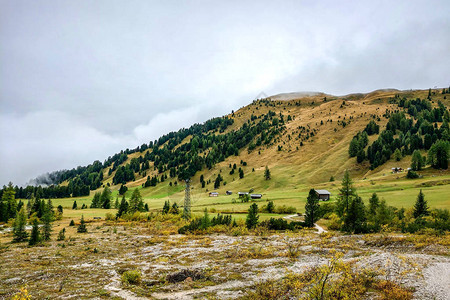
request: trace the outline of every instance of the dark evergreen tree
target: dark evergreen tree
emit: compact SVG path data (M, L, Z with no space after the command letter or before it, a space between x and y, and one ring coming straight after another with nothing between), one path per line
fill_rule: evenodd
M248 229L256 228L257 225L259 221L258 208L257 204L255 203L253 203L248 210L248 214L246 220L246 225Z
M125 198L125 195L123 195L122 199L119 206L117 214L117 217L120 217L128 211L128 203Z
M69 226L75 226L74 220L71 220L69 224Z
M135 188L129 201L129 211L132 212L140 211L144 211L144 206L143 199L138 188Z
M356 197L356 192L352 184L353 183L350 177L348 170L346 170L344 174L344 176L342 180L342 185L340 189L339 190L340 193L337 200L336 211L338 216L342 219L347 211L348 211L351 201Z
M14 189L13 185L10 181L7 187L3 189L3 193L1 197L0 212L0 221L6 222L10 219L15 218L17 213L17 202L15 198L16 193Z
M51 213L49 209L47 209L42 218L43 225L42 230L42 236L43 240L47 241L50 240L52 228L53 215Z
M25 227L27 220L25 209L23 206L22 208L17 215L14 221L13 226L13 241L16 242L21 242L27 240L28 236L28 233L26 232Z
M170 203L168 200L164 202L164 204L162 212L164 214L168 214L170 210Z
M423 195L422 190L420 190L415 204L413 214L414 218L418 218L429 215L429 212L427 202L424 198L424 193Z
M122 184L119 190L119 195L122 195L126 193L128 189L128 187L123 184Z
M73 204L72 209L77 209L77 206L76 199Z
M105 209L110 209L111 207L111 200L112 194L110 188L107 186L106 186L103 191L100 198L101 207Z
M38 244L41 240L41 237L39 231L39 223L37 218L34 218L32 225L32 229L31 234L29 241L29 244L30 246Z
M375 216L377 208L378 208L379 204L379 199L377 194L375 193L374 192L369 200L369 215L371 216Z
M77 232L80 233L85 233L87 232L87 228L84 220L84 216L82 215L80 222L80 224L77 229Z
M273 202L274 201L269 201L267 205L267 212L269 213L273 213L275 210L275 206Z
M411 169L415 171L421 170L423 168L424 164L424 160L419 150L415 150L412 156L411 163Z
M365 231L365 222L366 220L364 203L360 197L356 196L351 202L348 210L345 215L344 220L343 229L348 232L360 233Z
M271 178L271 174L269 169L267 165L266 164L264 175L265 180L270 180Z
M63 229L59 231L57 241L64 241L65 239L65 228L63 228Z
M175 215L179 214L179 208L176 202L172 205L172 206L170 210L170 213L175 214Z
M239 169L239 177L240 179L244 178L244 172L240 167Z
M93 199L91 203L90 208L100 208L101 206L101 194L100 192L96 192L94 195Z
M63 209L62 205L58 205L57 209L58 213L63 214Z
M307 227L314 227L315 222L320 219L319 214L320 207L319 203L319 199L314 189L310 189L305 206L305 223Z
M450 157L449 155L450 149L450 141L438 140L431 146L428 152L428 163L430 163L431 164L433 168L440 169L447 169L448 167L448 161Z

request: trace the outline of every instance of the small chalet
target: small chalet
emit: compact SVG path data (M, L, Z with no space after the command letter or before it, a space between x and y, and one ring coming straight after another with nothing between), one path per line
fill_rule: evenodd
M210 192L209 195L209 197L218 197L219 193L217 192Z
M262 198L262 194L252 194L250 195L251 199L261 199Z
M242 197L249 194L248 192L238 192L238 196L241 197Z
M330 200L331 193L329 191L325 190L315 190L316 193L319 199L319 200L326 201Z
M226 195L232 195L232 191L226 191Z

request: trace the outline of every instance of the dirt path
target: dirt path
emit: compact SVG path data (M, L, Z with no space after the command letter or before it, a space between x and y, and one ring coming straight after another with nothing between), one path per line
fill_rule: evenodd
M299 221L298 217L300 217L296 214L292 214L294 215L289 215L282 218L293 221ZM326 230L322 227L316 223L315 222L314 227L319 231L316 233L320 234L328 231Z

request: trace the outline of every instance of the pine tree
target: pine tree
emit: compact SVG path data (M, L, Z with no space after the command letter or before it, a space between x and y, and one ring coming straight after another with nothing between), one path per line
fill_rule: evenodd
M125 213L128 211L128 206L129 206L127 201L126 200L125 195L123 195L122 199L119 206L118 211L116 216L119 217L120 217Z
M101 194L98 192L97 191L94 195L93 199L91 203L90 208L99 208L100 206L100 202Z
M371 216L375 216L376 212L377 207L378 209L379 203L379 199L376 193L375 194L374 192L369 200L369 213Z
M240 179L244 178L244 172L240 167L239 169L239 177Z
M143 199L140 193L138 188L135 188L133 192L131 197L129 201L129 211L131 212L142 211L144 210L144 206Z
M269 201L267 205L267 212L269 213L273 213L275 209L275 205L274 205L273 201Z
M167 199L167 201L165 201L162 212L164 214L168 214L170 210L170 203Z
M356 193L354 188L352 185L352 181L349 174L348 170L346 170L342 181L342 186L339 190L340 194L337 200L336 211L338 215L342 219L346 212L348 211L350 203L351 203L352 199L356 197Z
M386 202L385 200L381 200L378 207L377 206L376 215L375 221L377 225L383 225L388 224L390 223L392 219L392 215L391 211L386 204Z
M65 228L63 228L63 229L59 231L57 241L64 241L65 239Z
M76 199L73 204L72 209L77 209L77 206Z
M20 242L24 241L28 238L28 234L25 229L25 224L26 226L27 219L24 206L22 208L17 215L14 221L13 226L13 237L14 235L13 241L16 242Z
M42 236L43 240L47 241L50 240L51 233L52 229L52 227L51 223L53 219L53 217L50 211L49 210L43 215L42 220L43 222L43 226L42 231L43 229Z
M117 209L119 208L119 203L118 196L117 196L114 204L114 208Z
M427 202L424 198L424 193L423 195L422 191L421 189L418 195L417 200L414 206L414 210L413 212L414 218L418 218L420 217L427 216L429 213Z
M266 164L264 176L265 180L270 180L271 178L271 174L269 169L267 165Z
M30 246L35 245L40 242L41 239L39 231L39 223L37 218L34 218L32 225L32 230L31 235L29 240L29 244Z
M253 203L248 210L248 214L246 220L246 225L248 229L251 229L256 227L259 221L258 211L258 207L256 203Z
M87 232L87 228L85 224L84 218L83 214L80 221L80 224L77 229L77 232L80 233L85 233Z
M105 209L110 209L111 207L111 191L108 186L106 186L103 191L100 198L100 207L101 207Z
M411 161L411 169L415 171L421 170L424 164L422 156L419 150L415 150L413 153Z
M211 224L211 223L208 213L207 208L205 208L204 211L204 215L201 219L200 225L200 229L204 229L208 228Z
M344 220L343 229L348 232L360 233L364 231L366 217L365 219L365 209L363 201L360 197L356 196L351 202L348 210L345 215Z
M5 189L4 187L3 193L1 198L0 213L0 221L6 222L10 219L15 218L17 213L17 202L15 198L15 191L12 183L10 181L8 185Z
M75 226L74 220L70 220L72 221L69 223L69 226Z
M400 161L402 157L402 155L401 151L397 148L394 153L394 157L396 161Z
M179 208L176 202L172 205L172 206L170 210L170 213L175 214L175 215L179 214Z
M307 201L305 205L305 222L307 227L313 227L315 222L320 219L319 214L319 210L320 208L319 203L319 199L314 189L311 189L307 198Z

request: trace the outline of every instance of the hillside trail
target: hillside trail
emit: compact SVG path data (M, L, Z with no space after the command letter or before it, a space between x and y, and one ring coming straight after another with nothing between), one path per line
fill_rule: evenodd
M299 221L298 216L299 218L298 214L292 214L294 215L289 215L282 218L293 221ZM316 223L314 225L314 228L318 230L317 233L320 234L328 231L326 230L322 227Z

